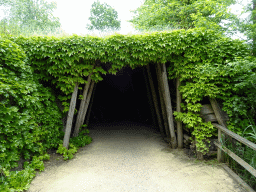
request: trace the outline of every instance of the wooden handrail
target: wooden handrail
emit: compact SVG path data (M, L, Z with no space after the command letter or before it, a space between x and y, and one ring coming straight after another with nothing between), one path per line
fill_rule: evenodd
M246 162L234 153L228 149L217 142L214 142L214 144L226 153L237 162L242 166L253 175L256 177L256 170Z
M255 144L252 142L244 138L229 130L223 126L219 125L220 124L213 123L213 127L214 126L219 129L226 134L232 137L237 140L246 145L254 150L256 150L256 144Z
M255 169L242 159L234 153L228 149L224 146L220 145L222 144L218 142L214 142L214 143L219 149L219 150L223 151L236 161L238 163L242 166L254 176L256 177L256 169ZM221 132L222 132L228 135L246 145L254 150L256 150L256 144L244 138L233 132L229 130L225 127L215 123L213 123L213 126L219 129L217 130ZM220 157L221 155L222 157L222 153L217 153L217 159L219 160L224 158ZM219 134L218 137L221 137L221 134ZM220 141L220 138L218 138L218 141Z

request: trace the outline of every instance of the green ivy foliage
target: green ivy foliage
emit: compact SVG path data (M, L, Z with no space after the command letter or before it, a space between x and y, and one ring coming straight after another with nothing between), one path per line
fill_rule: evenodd
M226 86L225 92L221 92L221 94L217 97L223 100L223 110L226 111L230 119L228 123L228 128L234 132L256 143L256 135L255 128L256 118L255 120L256 112L256 102L255 98L256 92L256 62L255 57L248 57L246 58L240 58L226 66L222 67L222 71L226 72L227 75L224 76L229 86Z
M28 64L25 53L21 50L19 46L9 40L4 39L0 39L0 191L5 191L6 185L11 189L22 190L26 188L29 181L33 178L34 170L42 170L44 169L41 157L44 159L45 155L47 149L57 147L63 134L61 134L61 129L63 126L61 120L62 115L55 103L55 98L49 89L44 87L38 82L38 78L33 74L33 70ZM18 166L18 162L21 157L28 161L31 161L29 167L20 172L9 171Z
M193 71L194 74L193 81L189 82L183 79L183 86L179 87L186 103L183 107L185 112L181 113L175 112L176 118L183 121L188 127L194 130L192 134L199 140L197 147L202 148L206 153L208 149L206 147L204 142L213 135L215 130L211 124L203 122L199 114L201 106L200 102L204 97L213 98L217 98L223 102L223 110L226 111L229 117L228 128L234 132L242 136L249 134L248 139L254 142L256 141L254 138L255 133L250 129L245 129L250 127L255 128L255 116L256 112L255 109L256 105L255 101L256 89L255 85L256 83L255 73L256 69L256 63L254 58L248 56L244 58L238 57L232 60L234 61L228 60L222 63L208 64L196 67L198 69ZM184 77L183 73L180 78Z

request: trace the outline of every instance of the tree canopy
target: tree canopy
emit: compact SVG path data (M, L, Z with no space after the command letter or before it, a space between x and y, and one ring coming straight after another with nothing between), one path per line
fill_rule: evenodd
M87 25L87 29L90 30L94 30L94 29L102 31L105 30L116 30L120 29L121 21L118 20L118 14L116 10L106 3L102 4L97 0L97 1L93 3L90 12L91 16L89 18L91 24Z
M61 25L59 19L59 18L53 16L53 12L57 7L56 3L53 2L49 3L42 0L0 0L0 5L4 6L8 9L9 7L9 14L0 21L1 31L5 33L18 34L23 34L27 35L36 33L43 34L47 34L50 32L55 32L59 29Z
M145 0L144 4L132 12L136 15L130 21L136 29L142 30L163 29L169 28L174 29L185 29L197 27L204 27L214 29L222 30L226 30L229 26L227 23L226 26L220 26L220 22L224 19L227 20L234 17L234 14L231 14L228 9L228 6L235 2L232 0L224 0L226 1L218 0Z
M251 0L244 5L240 3L241 7L243 7L243 12L242 10L241 14L237 20L236 24L237 28L237 30L243 33L246 37L247 42L252 45L253 55L256 56L256 0ZM246 15L246 17L243 16Z

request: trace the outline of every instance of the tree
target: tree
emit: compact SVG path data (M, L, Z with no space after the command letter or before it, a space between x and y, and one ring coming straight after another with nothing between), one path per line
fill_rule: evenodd
M239 18L236 23L238 31L239 31L245 35L248 43L251 44L252 48L252 53L255 57L256 55L256 0L251 0L245 5L243 5L241 1L240 5L243 6L243 10ZM245 18L244 15L247 15Z
M131 11L135 14L133 18L130 22L134 25L135 28L141 30L164 29L169 28L174 29L178 29L182 28L185 29L197 27L201 27L212 28L225 31L231 25L228 23L224 26L219 25L223 19L230 19L236 16L228 11L228 6L235 2L232 0L174 0L145 0L144 4L134 11Z
M91 23L90 25L87 25L87 29L90 30L94 30L94 29L102 31L107 29L110 30L116 30L120 29L120 27L121 21L117 20L118 19L118 15L117 11L107 4L106 3L102 4L97 0L97 1L93 3L90 11L91 17L90 15L89 19Z
M9 9L9 15L7 16L1 21L0 26L2 30L5 33L19 34L28 35L36 33L39 34L46 34L55 32L59 29L61 25L59 19L59 18L53 16L53 12L57 6L55 2L48 3L43 0L0 0L0 5L2 5Z

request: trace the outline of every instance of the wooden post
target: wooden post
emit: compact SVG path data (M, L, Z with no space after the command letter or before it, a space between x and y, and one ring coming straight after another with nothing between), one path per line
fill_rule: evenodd
M161 79L161 70L160 65L156 65L157 78L158 84L158 88L160 100L162 114L163 118L164 126L167 137L168 140L170 136L170 132L169 130L167 120L167 116L164 102L163 95L163 91L162 93L163 87Z
M90 102L89 103L89 111L88 112L86 121L86 125L89 125L89 122L92 109L93 102L96 90L96 88L97 84L96 83L93 89L93 92L91 97L92 97Z
M86 85L84 86L83 95L82 95L83 97L81 101L77 117L74 131L73 136L77 136L79 132L79 129L83 123L82 118L83 112L85 107L85 103L86 101L89 88L91 81L91 73L88 77Z
M148 100L150 107L150 109L153 121L153 125L156 126L157 126L155 113L154 108L153 99L151 94L148 80L147 75L145 71L147 69L143 68L143 74L146 87Z
M155 109L157 116L157 118L160 130L162 136L164 137L164 130L162 124L160 113L159 106L157 99L156 93L152 78L149 65L147 65L147 68L148 78L150 86L153 99L153 101Z
M76 83L74 88L74 92L72 94L68 115L66 126L64 139L63 141L63 145L67 150L68 148L70 136L72 125L74 113L76 104L78 88L78 83Z
M182 123L181 121L177 121L177 130L178 144L178 148L183 148L183 136ZM176 91L177 107L177 112L181 112L181 94L178 88L179 88L180 84L180 82L179 78L177 78L176 83Z
M217 120L219 124L225 127L226 127L226 125L223 119L222 120L220 109L216 100L217 99L210 99L212 98L209 99L211 104ZM217 150L217 159L219 162L223 162L224 160L224 153L219 147ZM222 132L219 128L218 131L218 142L221 143Z
M177 146L177 142L174 127L173 114L171 100L169 88L167 75L166 66L165 64L162 64L161 70L162 68L162 74L161 78L164 86L162 87L165 89L163 89L165 105L166 106L167 118L170 131L171 139L172 148L176 148ZM159 63L158 65L160 65Z

